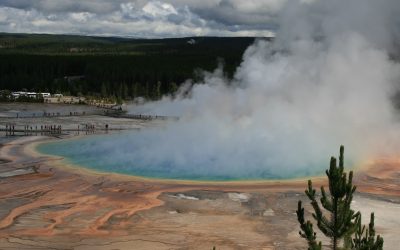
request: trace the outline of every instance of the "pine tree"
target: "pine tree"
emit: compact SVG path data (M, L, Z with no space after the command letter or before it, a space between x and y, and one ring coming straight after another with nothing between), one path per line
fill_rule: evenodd
M177 93L178 88L177 84L175 82L171 82L169 85L169 92L173 94L175 94L176 91Z
M355 232L354 239L351 240L351 249L364 250L379 250L383 249L383 239L379 234L375 239L375 234L376 234L374 226L374 213L371 213L370 222L367 230L365 225L361 226L361 215L359 218L357 227L357 231Z
M162 94L161 93L161 87L162 83L159 81L158 81L155 86L155 87L154 91L153 96L156 100L160 99Z
M108 96L107 91L107 89L105 83L102 83L101 88L101 95L104 99L105 98Z
M136 98L138 95L138 85L137 83L133 83L131 87L131 95L132 99Z
M355 250L378 250L383 248L383 240L379 235L375 240L374 217L372 213L371 218L371 222L364 236L365 226L361 227L361 213L351 210L351 204L356 187L352 184L353 172L350 171L348 179L344 169L344 147L340 146L339 166L337 166L337 162L335 158L331 156L330 167L326 172L329 184L329 194L327 194L323 186L321 188L321 194L320 203L318 203L316 197L316 190L313 188L311 180L308 181L308 189L304 191L311 202L314 212L312 216L317 221L317 225L320 231L326 236L331 239L332 249L335 250L339 249L339 243L342 238L351 238L350 244L344 244L346 250L348 245ZM321 242L316 242L316 234L313 229L313 224L309 221L305 222L304 215L304 209L301 201L298 202L297 217L300 224L301 231L299 233L301 237L306 239L310 250L322 249ZM325 210L323 213L320 204ZM351 239L354 233L355 239Z
M122 86L122 99L126 100L127 99L129 95L129 91L128 87L126 83L123 83Z

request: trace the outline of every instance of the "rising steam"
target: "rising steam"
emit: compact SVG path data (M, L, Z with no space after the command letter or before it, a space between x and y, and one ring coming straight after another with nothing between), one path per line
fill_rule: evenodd
M189 172L196 176L218 175L239 178L288 177L319 173L327 167L329 156L338 151L339 145L345 144L347 165L355 166L365 160L385 155L392 155L399 152L400 146L398 115L392 101L400 82L400 66L391 57L395 51L400 12L400 2L393 0L376 1L368 0L310 1L289 1L278 17L280 28L273 43L260 40L248 48L233 80L225 79L220 68L211 73L206 73L202 82L186 85L174 96L165 96L162 100L130 107L130 112L163 115L180 116L180 120L161 128L152 128L122 136L118 140L98 143L96 147L112 152L125 163L120 165L128 168L139 167L151 169L155 166L161 166L171 173Z

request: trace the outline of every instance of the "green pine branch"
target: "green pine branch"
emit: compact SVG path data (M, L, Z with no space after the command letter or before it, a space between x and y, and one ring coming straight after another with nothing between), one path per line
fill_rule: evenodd
M368 250L381 250L383 247L383 238L380 236L375 236L374 219L374 215L371 213L371 220L367 230L366 226L361 226L361 214L351 209L351 205L356 188L353 184L353 172L350 171L348 177L344 170L344 147L340 146L339 162L338 166L336 158L331 157L330 162L330 166L326 173L328 178L329 194L322 185L321 190L321 197L318 202L316 198L316 190L313 188L311 180L308 181L308 186L305 193L308 198L313 209L312 217L316 220L318 229L326 236L331 239L331 245L333 250L341 249ZM317 238L313 228L313 224L309 221L305 221L304 212L301 201L298 202L297 217L300 224L301 231L299 233L301 237L307 240L309 250L322 249L321 242L317 242ZM342 248L338 245L344 239Z
M300 224L301 231L299 231L299 235L303 238L307 240L308 246L308 250L321 250L322 246L321 242L317 242L316 239L316 234L313 229L313 224L309 221L305 222L304 215L304 208L302 207L302 203L300 200L298 203L298 208L296 212L298 220Z

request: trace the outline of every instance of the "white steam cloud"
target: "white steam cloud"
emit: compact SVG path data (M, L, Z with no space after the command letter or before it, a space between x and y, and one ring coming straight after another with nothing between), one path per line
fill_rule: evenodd
M163 165L205 176L211 172L236 178L279 177L315 174L327 168L330 155L336 154L341 143L346 146L347 163L354 166L372 158L399 153L399 125L392 99L400 82L400 68L398 63L390 59L389 53L394 50L400 6L400 2L392 0L377 1L369 0L340 0L336 1L318 0L312 1L290 1L280 14L280 25L275 42L258 41L245 52L242 63L232 81L224 79L221 68L205 74L204 81L190 86L188 94L165 97L160 101L147 103L143 105L130 107L130 113L140 113L181 116L177 123L170 123L161 129L151 129L129 135L116 142L104 142L100 147L126 147L118 156L133 164L138 163L149 166Z

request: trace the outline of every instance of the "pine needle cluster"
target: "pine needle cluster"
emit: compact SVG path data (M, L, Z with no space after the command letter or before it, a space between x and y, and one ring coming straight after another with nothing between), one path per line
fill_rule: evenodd
M351 209L351 204L356 187L352 184L353 174L351 170L348 176L344 171L344 147L340 146L339 164L337 167L337 159L331 156L330 167L326 172L329 183L329 194L322 185L321 190L321 195L318 203L316 191L313 187L310 179L308 182L308 187L304 192L310 200L314 211L312 215L316 222L319 230L327 237L331 239L331 249L336 250L342 249L359 250L379 250L383 249L383 238L375 235L374 220L374 215L372 212L370 223L368 227L361 225L361 213ZM304 219L304 209L301 201L298 202L297 217L301 230L299 233L302 238L306 239L309 250L322 250L322 243L317 240L317 234L314 230L312 222Z

